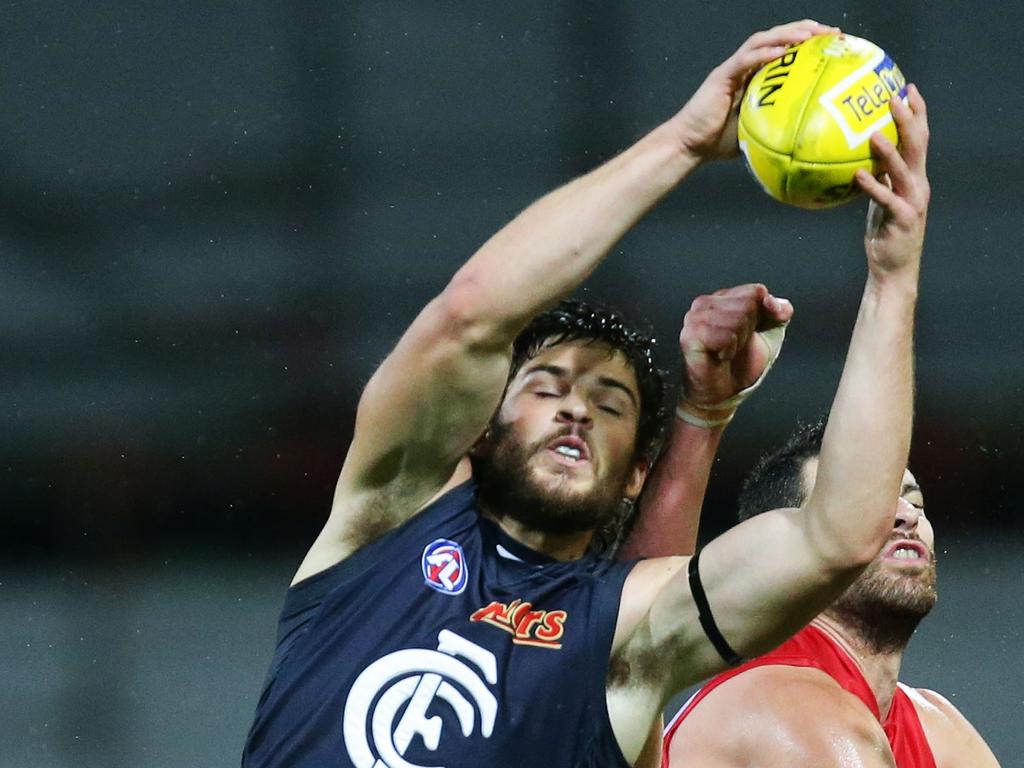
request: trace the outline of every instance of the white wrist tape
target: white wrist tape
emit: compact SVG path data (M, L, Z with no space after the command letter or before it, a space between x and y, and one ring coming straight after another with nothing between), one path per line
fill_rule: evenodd
M780 354L785 337L788 322L783 324L758 332L768 346L768 359L763 370L757 379L750 385L725 400L715 404L700 404L686 398L685 393L680 393L680 399L697 408L707 411L723 411L734 410L743 402L759 387L766 377ZM732 418L732 414L723 420L706 420L687 413L680 406L677 410L677 416L685 421L694 425L710 427L725 424Z
M711 429L728 424L732 419L735 414L735 409L728 411L725 416L715 419L705 419L689 412L681 405L676 407L676 416L685 422L694 426L707 429Z

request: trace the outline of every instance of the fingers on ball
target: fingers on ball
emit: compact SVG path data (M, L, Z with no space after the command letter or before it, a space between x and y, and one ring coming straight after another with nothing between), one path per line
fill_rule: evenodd
M925 101L916 84L911 83L908 87L908 103L915 115L927 119L927 106Z
M884 134L877 132L870 136L869 140L872 153L879 162L885 171L889 171L891 166L902 160L899 150Z
M908 89L908 103L899 105L893 113L901 139L907 161L914 167L923 170L930 133L923 99L915 87L911 86Z
M886 137L880 133L876 133L871 136L871 147L875 155L880 159L885 170L890 176L897 189L904 188L911 183L911 173L907 160L898 148Z
M737 51L737 65L745 70L755 68L783 55L788 47L805 41L816 35L840 32L838 28L821 24L808 18L757 32L751 35Z
M925 101L918 88L913 84L908 84L905 99L893 99L890 108L898 127L902 128L902 124L926 134L928 133L927 109Z
M887 186L874 177L864 169L858 169L855 174L855 179L862 190L872 199L887 208L891 207L896 198L895 193Z
M839 28L831 25L826 25L811 19L804 19L777 26L754 35L751 37L775 42L790 41L795 42L799 40L803 40L815 35L840 32Z

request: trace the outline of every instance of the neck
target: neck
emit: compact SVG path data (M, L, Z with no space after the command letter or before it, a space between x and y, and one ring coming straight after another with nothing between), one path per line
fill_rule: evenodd
M883 649L878 648L871 638L866 638L860 630L826 610L813 620L812 624L835 640L858 665L876 699L882 722L888 717L896 687L906 643L898 646L889 645Z
M592 532L581 532L565 534L555 534L533 529L519 521L508 516L497 515L485 509L481 509L482 514L496 523L511 538L534 551L560 561L569 561L578 559L584 555L592 537Z

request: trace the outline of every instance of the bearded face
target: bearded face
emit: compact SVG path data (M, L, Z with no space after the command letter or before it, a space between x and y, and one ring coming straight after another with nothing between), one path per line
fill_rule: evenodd
M875 559L849 588L825 612L858 634L868 647L879 653L900 650L906 645L919 623L930 611L937 600L934 531L924 512L924 497L915 477L909 469L904 471L900 498L896 501L892 536ZM813 492L818 464L817 456L805 461L801 471L805 499Z
M929 551L930 562L916 571L904 572L894 571L881 555L870 565L838 601L851 606L870 604L877 605L879 610L922 618L929 613L937 600L936 579L936 563L934 553Z
M885 555L887 550L883 548L883 552L826 612L857 632L875 653L884 653L900 650L906 645L921 620L930 612L937 600L936 579L936 562L934 553L929 552L930 558L928 562L916 569L894 566Z
M545 347L510 380L506 395L484 438L471 455L481 508L498 517L514 519L529 529L543 533L565 535L586 533L602 527L620 514L625 500L636 498L646 475L646 464L637 460L636 440L640 414L640 397L633 368L621 354L601 343L573 341Z
M592 531L603 527L622 514L629 471L627 467L605 482L591 484L588 489L569 482L567 475L543 476L531 467L531 460L543 454L551 440L562 436L558 435L523 445L508 426L495 422L490 429L488 450L474 460L474 475L482 506L500 517L509 517L533 530L558 535L564 535Z

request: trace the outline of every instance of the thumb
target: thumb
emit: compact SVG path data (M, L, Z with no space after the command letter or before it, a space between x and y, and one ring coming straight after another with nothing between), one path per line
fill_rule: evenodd
M767 294L762 301L762 305L765 311L765 315L759 324L759 327L766 325L784 324L790 321L794 313L793 305L786 299Z

